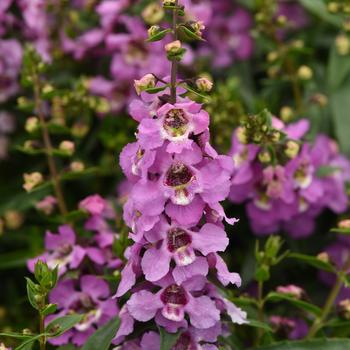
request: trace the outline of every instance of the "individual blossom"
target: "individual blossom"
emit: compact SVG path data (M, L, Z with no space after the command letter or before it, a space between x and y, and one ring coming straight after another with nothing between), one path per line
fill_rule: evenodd
M300 318L292 317L286 317L274 315L270 317L269 321L272 326L278 334L279 334L283 337L288 337L288 339L294 340L299 339L303 339L308 333L309 328L305 320Z
M57 204L57 200L55 197L51 196L46 196L46 197L37 203L36 204L36 209L42 212L46 215L51 215L54 210Z
M73 314L80 314L84 315L82 320L69 330L58 337L49 339L49 342L54 345L62 345L72 343L77 346L82 346L86 341L96 330L118 314L118 309L114 300L110 296L110 292L108 284L101 277L93 275L84 275L78 280L67 279L58 283L56 287L50 294L49 299L50 303L56 303L58 306L58 313L47 317L45 322L49 322L58 317Z
M76 236L72 228L68 225L64 225L59 227L57 234L47 231L45 237L45 247L46 251L42 255L28 261L28 267L30 271L34 271L34 266L37 260L41 260L47 263L50 268L58 267L59 275L62 275L70 269L73 270L78 268L86 255L88 257L94 262L100 265L105 264L105 258L100 250L95 247L88 247L84 248L76 243Z
M168 103L159 108L153 118L143 118L139 126L138 133L138 139L140 144L143 149L154 149L162 146L165 141L168 141L167 150L170 153L181 153L182 149L191 149L193 141L189 139L189 134L197 135L207 130L209 123L209 117L207 112L201 109L201 105L191 101L187 102L177 103L173 105Z

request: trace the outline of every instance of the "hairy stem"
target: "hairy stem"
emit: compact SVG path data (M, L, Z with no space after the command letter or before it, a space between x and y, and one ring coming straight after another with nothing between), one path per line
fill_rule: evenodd
M309 331L307 338L309 339L314 337L318 331L323 325L328 316L331 311L337 297L343 285L342 275L347 272L350 268L350 256L349 256L342 269L338 275L335 283L329 294L325 303L322 309L322 313L321 313L320 317L316 318Z
M176 85L177 79L178 61L174 58L171 63L171 80L170 84L171 98L171 102L172 104L176 103ZM175 2L175 9L173 10L173 14L172 27L174 35L174 40L177 40L178 35L177 34L177 30L178 12L177 8L178 4L177 0Z
M56 196L59 209L62 215L66 215L68 212L60 182L56 165L53 155L53 149L49 133L45 119L42 106L41 89L40 79L36 71L34 74L34 90L35 108L39 118L41 126L43 140L46 151L48 165L51 176L51 179L53 183L55 195Z

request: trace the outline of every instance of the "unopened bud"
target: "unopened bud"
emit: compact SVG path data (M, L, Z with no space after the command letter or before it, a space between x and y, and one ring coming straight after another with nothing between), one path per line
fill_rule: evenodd
M300 39L296 39L298 40L294 40L291 45L296 49L300 49L304 48L304 41Z
M182 46L180 41L179 40L175 40L175 41L169 43L165 45L165 49L168 54L175 54L179 52L180 49L181 51Z
M23 214L15 210L7 210L9 211L5 211L4 216L5 226L9 229L15 230L22 226L24 219Z
M327 252L322 252L317 255L317 259L323 262L328 263L330 262L330 258Z
M350 299L345 299L341 301L340 301L338 305L339 312L341 316L347 320L350 320Z
M277 287L276 291L279 293L286 294L288 294L292 296L297 299L303 299L301 298L305 295L305 291L302 288L295 285L288 285L286 286L281 286Z
M299 68L297 74L300 79L305 81L309 80L313 77L313 73L312 69L309 66L303 65L300 67Z
M196 86L199 91L205 92L209 92L211 91L213 86L213 82L208 79L204 77L203 77L196 79Z
M294 117L294 113L291 107L287 106L283 106L280 111L280 116L282 120L286 122L290 121Z
M80 172L84 170L85 168L85 166L83 162L79 161L73 161L70 165L70 167L71 171L76 172Z
M163 6L175 6L176 2L176 0L163 0Z
M327 6L328 11L332 13L336 13L338 12L340 8L338 3L334 2L329 2Z
M71 131L72 135L79 138L83 138L88 132L89 131L89 127L85 122L79 121L72 126Z
M293 159L298 155L300 148L300 146L296 141L290 140L288 142L287 140L285 151L284 151L287 156L292 159Z
M57 201L55 197L51 196L47 196L42 200L40 202L36 203L36 209L42 212L46 215L48 215L52 214L57 203Z
M68 155L72 155L73 154L75 150L75 146L74 142L66 140L65 140L61 142L59 146L59 150L68 154Z
M153 2L146 6L142 12L142 17L146 23L151 24L159 23L162 19L164 16L164 11L163 9L157 2Z
M111 110L111 106L109 102L106 98L100 98L98 101L96 108L96 112L98 113L102 113L103 114L107 113Z
M134 83L135 89L138 95L140 95L142 91L146 91L145 90L150 88L154 88L156 84L156 79L154 75L152 74L147 74L144 76L139 80L134 80Z
M338 54L344 56L349 54L350 50L350 41L348 37L346 35L342 34L336 37L335 43Z
M28 192L32 190L35 187L43 182L43 177L41 173L37 172L32 172L34 173L26 173L23 175L24 181L23 188Z
M275 143L279 142L281 138L281 133L278 131L276 130L272 132L271 137L271 141Z
M43 87L42 92L44 94L49 94L53 92L54 90L53 86L49 84L47 84Z
M327 106L328 103L328 99L326 95L320 93L316 93L311 97L311 101L318 104L320 107L324 107Z
M236 135L239 142L243 144L247 144L248 142L247 133L245 128L243 127L238 127L236 130Z
M276 51L272 51L268 53L267 57L267 61L271 63L277 60L279 56L278 52Z
M270 163L272 159L271 158L270 152L266 151L268 150L264 150L260 152L259 151L258 157L259 161L264 164Z
M161 29L159 25L152 25L148 30L148 37L152 37L156 35Z
M347 220L342 220L339 222L338 223L338 228L345 229L350 229L350 219L345 219Z
M192 29L198 36L202 36L202 32L205 28L205 26L202 21L194 21L190 23L190 25Z
M26 121L25 126L25 130L30 133L35 132L39 127L39 119L37 117L33 116L34 117L29 117Z
M287 23L287 19L288 20L286 16L282 15L279 15L277 18L277 24L281 26L283 26Z
M278 75L280 71L280 67L278 66L272 66L268 68L267 73L270 78L276 78Z

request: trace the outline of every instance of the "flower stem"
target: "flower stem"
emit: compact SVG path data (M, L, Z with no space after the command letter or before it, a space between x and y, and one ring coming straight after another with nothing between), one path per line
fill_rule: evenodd
M171 98L171 102L172 104L176 103L176 85L177 79L178 61L174 58L171 62L171 80L170 84ZM177 32L178 11L177 8L178 4L177 0L175 2L175 7L173 11L172 27L174 35L174 40L177 40L178 37Z
M263 289L263 283L264 282L260 281L258 283L258 318L259 322L264 322L264 308ZM256 345L259 345L261 338L263 334L263 330L260 328L258 328L258 332L257 343Z
M39 315L39 328L40 334L43 334L45 331L44 317L40 312ZM41 350L45 350L46 348L46 338L47 337L43 336L39 339L40 349Z
M338 274L336 281L328 296L326 301L322 309L321 315L317 318L315 320L311 327L307 336L308 339L313 338L321 327L323 326L324 322L328 316L343 285L343 280L342 275L347 272L350 268L350 256L349 256L342 269Z
M42 106L41 89L40 79L38 73L34 71L34 90L35 108L39 118L41 126L43 141L45 146L48 164L50 172L59 209L62 215L67 215L68 212L60 182L56 165L55 161L53 157L53 149L49 133L45 119Z

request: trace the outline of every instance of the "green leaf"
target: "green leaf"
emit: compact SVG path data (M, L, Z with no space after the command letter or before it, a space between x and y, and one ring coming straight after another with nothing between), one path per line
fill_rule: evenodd
M330 272L335 272L334 267L329 263L321 260L316 257L308 255L306 255L298 253L291 253L286 257L296 259L307 264L317 268L323 270Z
M298 299L292 296L287 294L274 292L270 292L266 297L265 300L271 302L287 301L297 307L303 310L311 313L317 316L320 316L322 311L319 307L310 303Z
M169 29L162 30L158 32L154 35L150 37L145 41L149 42L153 42L161 40L166 36L166 34L170 33L173 30L168 28Z
M39 308L36 297L38 294L39 290L39 286L32 281L32 280L26 277L25 276L26 282L27 296L29 301L33 308L37 309Z
M70 344L62 346L61 345L58 349L57 347L57 350L75 350L77 349L74 345Z
M46 327L45 332L46 330L46 332L50 338L56 337L62 334L71 328L82 320L84 316L84 314L71 314L73 315L69 315L57 318L49 323Z
M120 321L117 317L112 319L104 325L97 330L87 341L81 350L96 350L94 349L103 350L108 350L111 343L120 325Z
M169 333L164 330L164 328L160 327L159 326L160 338L160 350L171 350L171 349L176 343L181 334L180 332L174 333Z
M17 347L16 346L15 350L26 350L31 349L32 346L34 342L38 340L42 337L47 335L48 334L44 333L42 334L41 334L33 336L29 339L28 339L21 344Z
M299 0L302 5L310 12L314 15L318 17L326 22L339 28L343 27L342 26L342 20L340 16L337 16L329 13L326 4L323 0Z
M330 52L330 56L328 66L328 83L330 90L335 90L344 83L345 79L349 76L350 70L350 59L348 55L339 55L336 49L336 47L334 43Z
M165 85L161 87L157 87L149 88L142 91L144 91L150 94L155 94L159 92L164 91L168 86L168 84Z
M182 86L189 92L190 92L204 99L206 103L210 101L210 98L209 97L202 94L198 92L192 88L188 85L186 84L182 84L184 85L180 85Z
M196 40L203 41L205 40L200 36L198 35L193 31L184 25L181 25L180 28L182 30L186 37L192 40Z
M45 316L46 316L53 313L57 310L57 304L48 304L41 312L42 315Z
M321 177L325 177L334 175L337 172L339 172L343 170L339 167L329 166L322 166L317 169L316 176Z
M274 331L272 329L267 323L261 322L257 320L251 319L247 319L248 323L243 324L243 326L248 326L256 328L260 328L265 330L269 332L270 332Z
M5 333L0 333L0 337L9 337L19 339L27 339L32 337L33 335L26 334L13 332L3 332Z
M343 152L350 156L350 120L349 116L350 106L350 80L346 84L344 84L335 91L333 91L330 98L330 102L333 120L335 132L340 145Z
M314 340L307 340L291 342L289 341L283 342L279 342L271 345L254 348L250 350L345 350L350 349L350 339L316 339Z
M332 227L331 232L333 232L346 235L350 235L350 228L333 228Z

